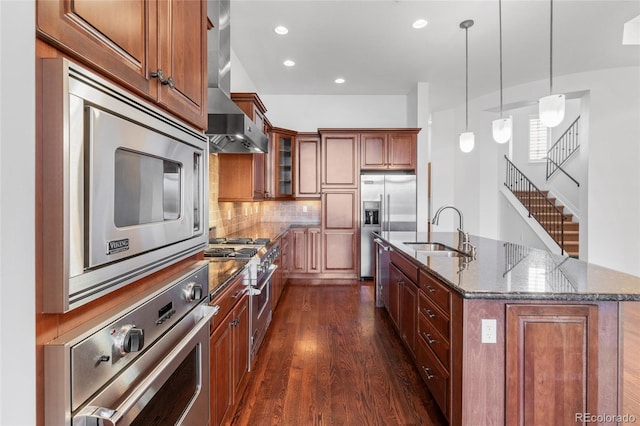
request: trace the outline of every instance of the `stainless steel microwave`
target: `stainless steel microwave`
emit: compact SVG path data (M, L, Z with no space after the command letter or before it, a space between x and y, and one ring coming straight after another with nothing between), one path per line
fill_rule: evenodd
M207 244L208 147L205 135L149 104L134 97L113 84L65 59L42 59L43 162L43 190L44 312L67 312L202 250Z

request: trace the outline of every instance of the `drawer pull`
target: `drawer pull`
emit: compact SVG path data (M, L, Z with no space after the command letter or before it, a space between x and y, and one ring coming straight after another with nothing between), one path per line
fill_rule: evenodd
M429 344L433 344L437 342L437 340L433 339L431 339L431 335L423 332L422 334L425 339L426 339Z
M238 318L235 319L229 324L234 327L238 325L239 325L240 321L240 319Z
M432 312L431 310L427 309L423 309L424 313L430 318L435 318L437 315Z
M436 289L435 289L429 285L427 285L425 286L428 291L432 293L435 293L436 291Z
M235 292L231 297L233 299L235 299L239 297L244 291L245 290L239 290Z
M423 366L422 367L422 368L425 374L427 379L430 380L434 379L436 376L430 373L430 368Z

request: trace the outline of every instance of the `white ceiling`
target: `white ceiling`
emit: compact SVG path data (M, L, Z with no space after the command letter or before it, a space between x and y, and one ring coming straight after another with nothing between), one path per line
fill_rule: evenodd
M437 110L464 102L465 66L465 31L458 26L463 20L472 19L476 22L469 30L469 98L498 90L499 84L498 0L397 0L343 1L323 0L255 1L231 0L231 46L261 94L406 94L415 88L417 82L429 82L432 109ZM640 45L622 46L623 24L640 14L640 1L591 0L555 0L554 5L554 76L610 67L640 66ZM550 2L546 0L503 0L503 71L504 87L549 78L549 32ZM412 21L423 17L430 22L425 29L416 30L411 27ZM288 27L289 35L279 37L272 29L278 24ZM288 69L282 65L285 59L295 60L296 66ZM334 78L341 76L348 81L342 85L334 84Z

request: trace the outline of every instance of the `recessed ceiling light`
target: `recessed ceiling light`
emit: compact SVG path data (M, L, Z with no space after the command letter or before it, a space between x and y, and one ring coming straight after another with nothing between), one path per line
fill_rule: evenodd
M428 25L428 21L424 19L417 19L412 25L413 28L416 29L420 29L425 27Z
M284 61L283 64L288 67L293 67L295 64L296 63L292 60L287 59L287 60Z
M341 84L345 83L346 80L343 78L336 78L334 81L336 82L334 83Z
M285 35L287 34L289 30L285 27L280 25L280 26L275 27L274 30L278 35Z

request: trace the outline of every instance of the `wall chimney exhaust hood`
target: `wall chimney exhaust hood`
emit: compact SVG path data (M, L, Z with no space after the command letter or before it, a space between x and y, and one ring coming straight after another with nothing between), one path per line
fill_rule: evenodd
M208 33L208 128L206 132L209 142L210 153L268 153L268 137L255 124L229 97L230 85L230 0L208 0L207 5L209 19L213 22L213 27Z

